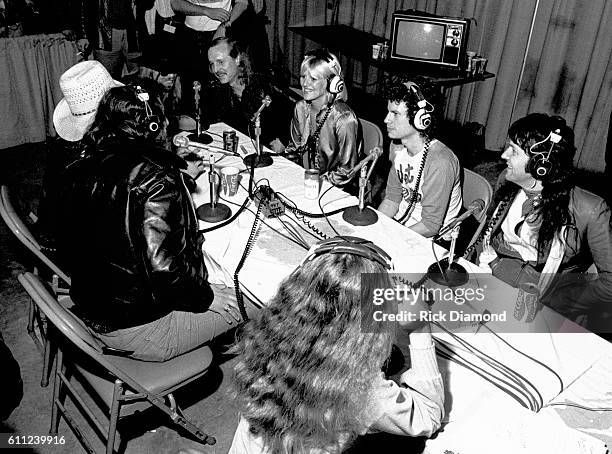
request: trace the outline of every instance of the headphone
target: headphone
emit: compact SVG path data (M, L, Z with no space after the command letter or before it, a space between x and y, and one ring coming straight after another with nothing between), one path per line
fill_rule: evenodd
M425 99L419 87L416 83L409 81L403 83L409 91L410 91L417 97L417 110L413 116L413 124L416 129L420 131L426 130L431 125L432 119L431 113L434 111L434 106Z
M307 255L302 261L300 266L309 261L319 256L327 253L334 254L350 254L360 256L376 262L389 271L393 270L393 265L391 257L381 248L370 241L362 238L350 236L340 236L325 240L312 247Z
M529 149L530 158L526 165L526 170L535 178L541 180L547 178L555 168L554 155L550 156L556 144L560 142L562 138L560 129L556 129L550 132L546 138L533 144ZM537 148L545 144L550 140L550 147L541 151L537 151Z
M341 72L340 67L336 61L333 57L326 60L333 74L328 78L327 83L327 91L330 93L335 95L341 93L344 89L345 86L342 77L340 76Z
M148 122L148 129L152 132L157 132L159 129L159 120L157 116L152 114L152 110L148 102L150 98L148 93L140 86L138 85L134 87L138 100L144 103L145 107L145 111Z
M304 58L312 57L323 60L327 63L332 75L327 78L327 91L331 94L336 95L340 93L344 90L345 86L344 82L341 76L341 69L334 55L323 49L318 49L306 54Z

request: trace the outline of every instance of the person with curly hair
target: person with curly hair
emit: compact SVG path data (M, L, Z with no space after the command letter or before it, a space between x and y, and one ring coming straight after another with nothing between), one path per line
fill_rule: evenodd
M373 430L408 436L430 436L439 429L444 411L444 395L442 379L438 369L429 324L419 326L409 334L411 368L402 374L398 384L384 376L381 370L390 354L396 331L381 322L365 326L361 320L371 320L372 310L392 311L392 303L384 302L382 307L367 303L375 288L392 288L386 268L375 260L339 250L335 253L311 254L302 265L283 281L277 293L261 313L260 319L249 322L244 328L234 349L239 355L234 371L234 390L241 416L230 450L230 454L281 453L334 453L343 451L359 436ZM368 272L370 279L361 279Z
M518 120L511 125L502 155L507 164L499 179L495 197L494 211L477 244L480 262L489 265L495 276L515 287L527 282L536 285L544 303L568 318L588 327L594 331L609 331L612 327L612 231L610 208L602 198L575 185L573 159L575 151L574 134L563 118L534 112ZM590 280L585 273L594 262L598 277Z
M462 206L462 195L460 183L460 164L455 154L446 145L435 138L436 117L431 99L433 95L431 88L425 81L405 81L399 78L391 79L386 88L388 114L385 118L388 136L392 141L389 152L389 158L392 164L388 176L385 197L377 209L425 237L434 237L443 226L454 220L459 213Z
M343 185L347 183L346 176L362 156L363 141L361 125L356 115L347 103L348 94L342 76L342 71L338 58L325 49L318 49L306 54L301 64L300 73L300 81L303 99L296 102L290 128L290 141L286 150L290 157L306 169L318 169L321 174L325 174L333 185Z

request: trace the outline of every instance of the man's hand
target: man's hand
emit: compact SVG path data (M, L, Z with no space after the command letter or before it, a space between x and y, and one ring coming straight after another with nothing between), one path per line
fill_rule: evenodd
M201 158L195 153L191 151L185 147L177 147L177 154L185 160L187 164L187 168L183 171L195 180L205 171L205 167L203 162Z
M186 173L195 180L205 171L205 166L201 159L198 158L197 160L186 160L187 166Z
M205 14L207 16L211 19L216 20L221 22L225 22L229 20L230 18L230 12L229 12L222 8L207 8L207 10Z
M398 313L406 312L407 313L415 314L415 321L400 321L398 322L402 329L403 330L410 333L420 331L425 326L429 326L429 323L426 317L423 321L419 314L430 311L430 302L425 299L426 291L426 287L421 287L410 293L411 297L407 300L398 301Z
M348 177L350 170L343 167L340 167L334 171L327 174L329 181L335 186L343 186L352 181Z
M76 41L76 45L79 52L85 52L85 51L89 45L89 40L86 38L81 38Z
M242 319L239 309L234 301L225 301L222 299L215 299L209 308L210 311L220 314L225 320L229 324L233 326L234 322L239 323L243 320Z
M270 142L269 146L275 153L280 154L284 153L285 149L286 149L283 143L277 138L276 138Z
M70 29L66 29L61 32L67 40L72 41L74 41L76 37L74 30Z

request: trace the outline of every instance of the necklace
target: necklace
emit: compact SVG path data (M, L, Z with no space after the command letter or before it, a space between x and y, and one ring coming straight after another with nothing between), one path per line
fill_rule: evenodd
M418 192L422 175L430 146L433 141L427 136L423 147L423 154L420 165L414 189L409 203L406 209L400 218L396 219L399 223L403 223L407 219L408 219L415 207L418 196Z
M313 135L309 136L307 140L307 145L309 156L309 165L313 166L316 170L320 168L319 159L319 155L317 147L321 130L329 115L331 111L332 106L328 105L325 113L321 121L317 123L316 129Z

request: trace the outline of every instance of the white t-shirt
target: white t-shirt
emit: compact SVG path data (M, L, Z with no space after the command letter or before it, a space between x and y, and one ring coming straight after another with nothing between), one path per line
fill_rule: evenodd
M460 168L459 163L454 153L443 144L433 139L422 173L417 197L411 215L401 223L408 227L421 222L428 226L435 225L438 229L455 219L459 214L462 204L462 195L460 183ZM412 157L403 147L397 147L391 155L392 165L391 172L387 187L387 193L386 197L399 203L399 208L395 218L399 219L403 216L409 206L416 184L423 157L423 150Z
M221 22L210 18L204 15L198 16L188 16L185 17L185 25L190 28L197 31L213 31L217 29ZM205 6L211 8L221 8L231 12L232 5L231 4L231 0L220 0L216 1L202 0L187 0L192 4L200 6Z

